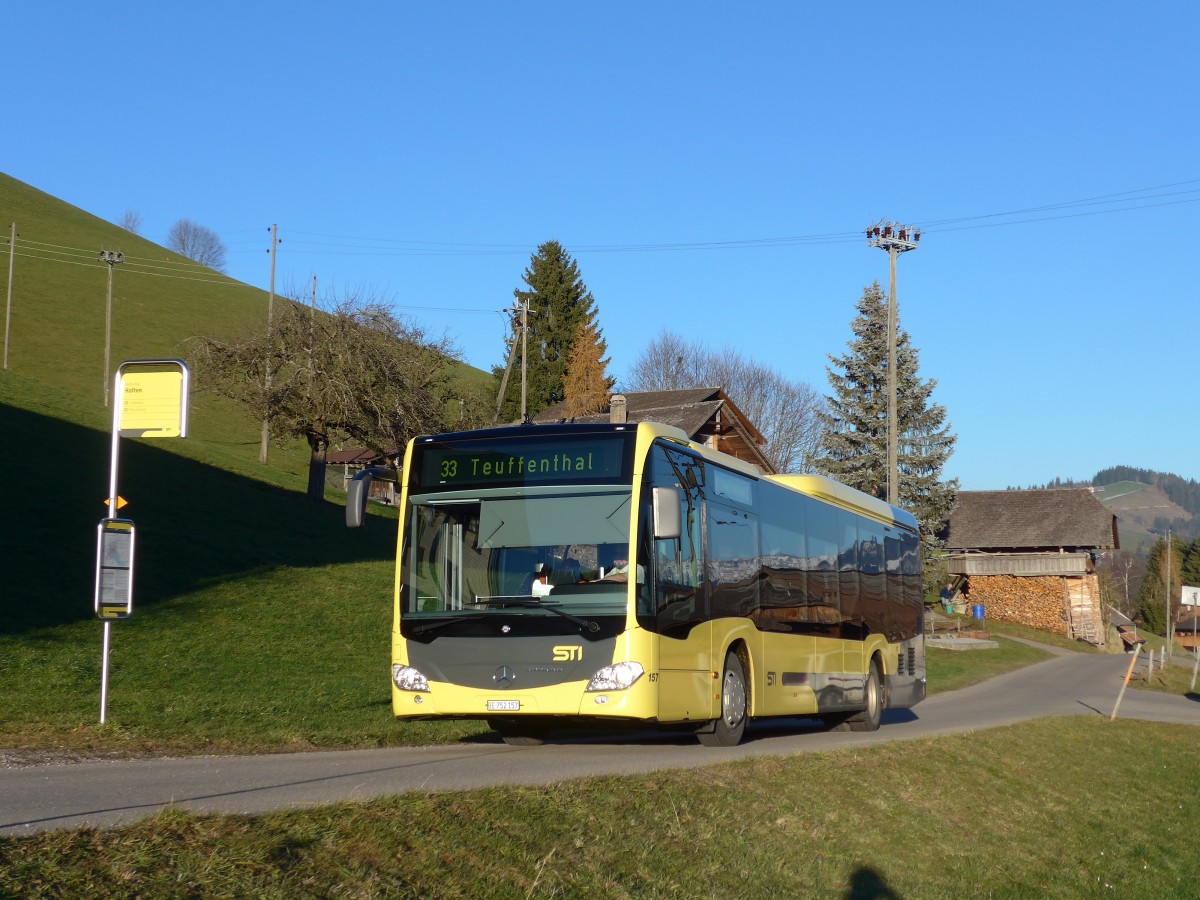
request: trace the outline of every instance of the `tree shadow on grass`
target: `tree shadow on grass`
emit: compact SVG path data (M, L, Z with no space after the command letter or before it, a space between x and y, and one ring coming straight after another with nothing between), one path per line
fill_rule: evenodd
M370 560L394 560L395 522L373 520L366 529L346 529L342 506L310 502L304 495L246 478L170 453L143 441L121 440L118 491L130 504L117 514L136 522L135 604L143 608L204 584L275 566L314 567ZM0 434L6 435L13 460L1 481L5 516L0 531L0 634L13 634L92 618L97 525L106 515L112 435L0 403Z
M845 895L848 900L899 900L900 895L890 888L881 874L868 867L861 867L854 872L849 889Z

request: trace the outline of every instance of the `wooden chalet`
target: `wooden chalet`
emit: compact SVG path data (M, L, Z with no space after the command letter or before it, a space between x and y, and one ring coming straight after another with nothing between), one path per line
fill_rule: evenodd
M762 452L767 440L719 387L703 387L667 391L633 392L612 395L605 410L592 415L566 418L565 403L556 404L533 418L535 423L546 424L570 421L581 423L633 423L652 421L680 428L694 441L755 465L765 474L776 474L776 469Z
M1193 610L1189 613L1181 612L1173 627L1174 641L1183 648L1195 651L1200 647L1200 611Z
M949 572L965 589L969 604L984 604L987 619L1016 623L1103 645L1105 634L1095 562L1098 552L1119 548L1117 518L1087 488L1019 491L961 491L947 526L945 547L949 554Z

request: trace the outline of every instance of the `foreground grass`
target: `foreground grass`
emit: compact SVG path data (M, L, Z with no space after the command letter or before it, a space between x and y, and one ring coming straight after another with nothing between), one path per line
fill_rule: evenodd
M0 693L0 747L100 754L252 752L446 742L488 730L481 723L420 723L400 729L391 715L388 681L392 565L375 561L313 568L266 569L234 581L223 581L140 612L112 628L108 725L98 725L101 625L91 621L0 639L0 682L12 687Z
M1046 720L962 736L630 777L590 778L542 788L508 788L430 795L409 794L371 802L249 817L165 813L132 827L109 831L88 830L0 840L0 896L492 897L1089 897L1094 896L1179 897L1200 895L1200 873L1190 852L1200 800L1190 791L1147 786L1146 773L1170 771L1173 786L1200 781L1200 744L1195 727L1105 720L1098 717Z
M391 715L387 670L389 656L391 564L369 562L310 569L265 570L235 581L218 583L141 613L113 627L108 725L98 725L100 625L92 621L0 641L0 680L15 687L0 694L0 748L98 755L232 753L451 743L489 734L483 722L396 722ZM957 689L1047 658L1048 652L1001 638L999 650L968 652L928 651L930 693Z

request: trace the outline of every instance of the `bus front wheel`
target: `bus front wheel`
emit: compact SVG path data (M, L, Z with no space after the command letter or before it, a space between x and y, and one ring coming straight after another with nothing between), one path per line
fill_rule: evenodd
M749 696L744 669L740 659L735 652L731 651L727 655L722 679L721 706L721 714L711 731L698 732L697 736L701 745L713 747L736 746L741 740L747 723L749 704Z

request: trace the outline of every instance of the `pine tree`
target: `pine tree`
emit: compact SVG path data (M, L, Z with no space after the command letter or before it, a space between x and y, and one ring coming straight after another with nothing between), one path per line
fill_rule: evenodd
M1168 612L1166 606L1170 603L1170 614L1172 622L1178 611L1183 568L1188 546L1173 535L1170 540L1170 573L1167 569L1168 544L1166 539L1159 539L1151 549L1146 562L1146 572L1142 579L1137 597L1138 617L1146 630L1156 634L1165 634ZM1168 602L1168 577L1170 582L1170 597Z
M1184 548L1181 572L1181 584L1200 588L1200 537L1190 543Z
M827 371L832 394L826 398L828 408L818 414L824 429L820 443L809 462L816 470L883 500L887 495L887 416L888 394L887 299L877 282L865 289L856 307L858 313L851 326L854 336L845 355L831 356ZM897 452L899 505L911 511L919 521L927 559L939 545L936 535L950 514L958 487L957 480L940 481L943 467L953 451L957 436L951 433L945 407L930 400L937 381L920 379L918 353L897 321Z
M528 303L528 358L526 372L526 413L532 417L564 397L564 381L573 346L581 324L595 318L594 298L582 280L577 263L558 242L551 240L539 246L522 278L528 290L515 289L514 296L518 305ZM517 355L506 389L500 418L506 422L520 419L520 356L523 344L519 335L514 351Z
M602 411L606 405L614 381L607 374L608 359L603 356L608 346L595 322L597 312L593 311L580 325L577 331L564 379L566 413L568 417L585 416Z

